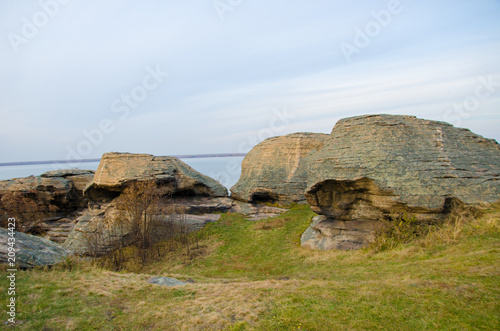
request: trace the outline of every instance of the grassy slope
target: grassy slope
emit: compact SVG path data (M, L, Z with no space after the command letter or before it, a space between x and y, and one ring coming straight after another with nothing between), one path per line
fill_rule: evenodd
M61 267L18 272L18 318L21 322L20 329L112 329L173 329L292 330L366 330L381 329L398 330L469 329L500 330L499 258L500 244L500 208L495 208L473 223L445 229L426 240L400 247L392 251L374 254L369 251L343 252L321 252L302 249L299 244L300 235L307 226L313 214L307 206L299 206L271 222L272 229L262 229L264 224L247 221L240 215L223 215L220 221L207 227L208 237L202 242L196 259L190 260L182 249L171 253L162 261L149 266L139 274L110 272L83 264L74 265L72 269ZM166 288L146 283L151 274L196 280L194 284L175 288ZM6 278L2 273L0 299L6 303Z

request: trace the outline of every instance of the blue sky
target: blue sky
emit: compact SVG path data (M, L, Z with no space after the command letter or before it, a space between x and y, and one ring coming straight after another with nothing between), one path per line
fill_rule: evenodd
M300 1L226 0L161 1L25 0L0 2L0 162L61 159L96 158L109 151L145 153L161 155L245 152L255 143L269 136L301 131L329 133L339 118L372 113L409 114L428 119L448 121L489 138L500 139L500 0L345 1L323 0Z

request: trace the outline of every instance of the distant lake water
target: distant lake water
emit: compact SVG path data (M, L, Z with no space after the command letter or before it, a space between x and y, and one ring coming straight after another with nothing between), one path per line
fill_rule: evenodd
M199 172L216 180L229 189L238 181L241 171L241 164L244 157L215 157L211 158L181 158L181 160ZM56 164L34 165L12 166L4 166L0 167L0 180L22 177L26 177L31 175L38 176L45 172L60 169L71 169L69 168L96 170L100 162L88 162L86 163Z

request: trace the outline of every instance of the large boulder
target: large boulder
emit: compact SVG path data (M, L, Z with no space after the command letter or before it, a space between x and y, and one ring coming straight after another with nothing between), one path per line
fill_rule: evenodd
M231 189L232 197L236 199L248 202L275 202L286 204L305 200L304 193L307 181L303 159L312 151L322 148L329 135L314 133L296 133L288 135L270 138L265 140L253 148L246 156L243 161L240 179Z
M98 256L107 253L114 246L116 242L121 242L130 243L130 230L120 226L110 227L106 220L116 217L117 211L113 203L104 203L97 205L92 205L87 209L83 211L82 215L76 218L75 225L65 241L62 245L66 250L72 254Z
M308 184L305 195L313 211L325 217L312 225L313 234L310 230L303 238L304 246L348 249L361 247L370 241L380 219L409 214L421 221L439 220L455 205L462 203L472 205L484 202L496 202L500 197L500 147L496 141L484 138L465 129L456 128L447 123L420 119L413 116L385 115L367 115L340 120L333 129L327 142L322 149L308 156L306 161L309 169L307 177ZM329 237L328 244L324 244L325 237Z
M19 232L14 232L15 244L14 248L16 252L15 259L16 266L23 268L28 268L36 266L42 266L53 265L63 261L68 255L65 249L59 245L47 239ZM0 227L0 241L2 244L0 247L0 263L8 263L8 247L7 242L9 237L9 230Z
M161 156L155 156L147 154L113 153L107 153L102 156L101 161L95 174L93 182L85 188L84 193L89 198L94 201L110 201L116 197L129 185L134 182L141 181L155 181L158 185L168 189L173 196L199 196L222 197L227 196L227 189L218 182L213 179L198 172L186 164L175 157Z

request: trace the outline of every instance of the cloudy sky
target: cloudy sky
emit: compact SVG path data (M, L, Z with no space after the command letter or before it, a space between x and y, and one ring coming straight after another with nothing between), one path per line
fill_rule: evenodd
M240 0L142 1L119 0L0 1L0 162L90 158L97 158L108 151L139 152L161 155L246 152L253 144L269 136L301 131L329 133L339 118L372 113L409 114L428 119L448 121L489 138L500 139L500 0L361 0L357 1L333 0L289 1Z

